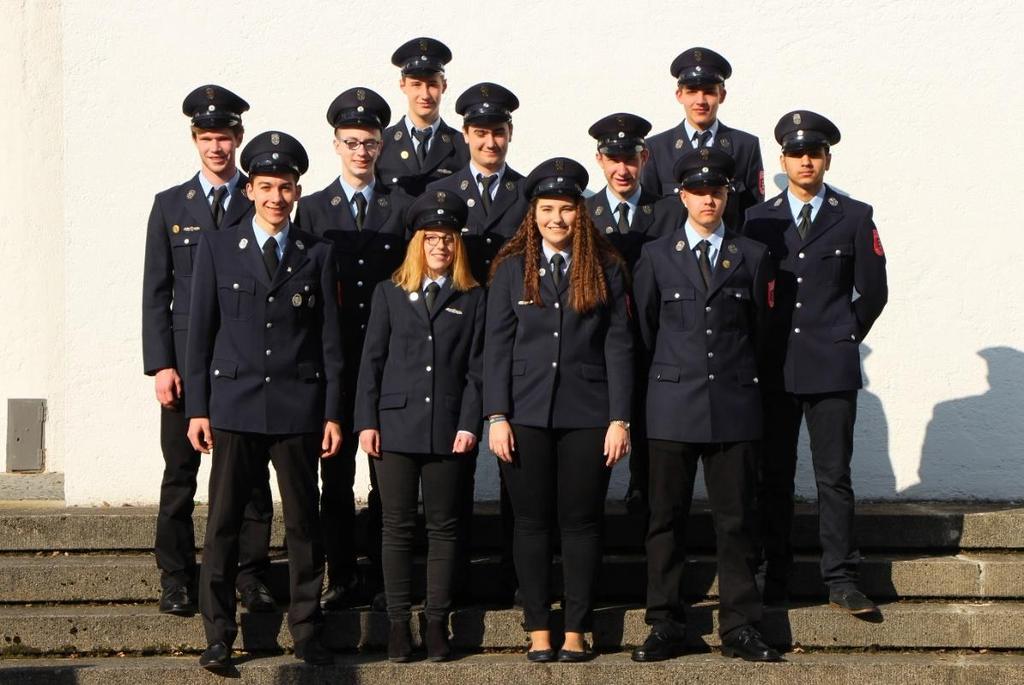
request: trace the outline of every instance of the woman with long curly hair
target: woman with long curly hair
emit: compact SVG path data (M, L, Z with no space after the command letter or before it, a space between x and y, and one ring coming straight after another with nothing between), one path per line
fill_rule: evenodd
M524 628L530 633L529 661L584 661L594 656L583 635L590 630L595 581L601 558L603 515L611 467L628 452L630 411L633 382L632 339L622 259L595 229L582 199L589 178L585 169L572 159L554 158L537 166L522 186L531 206L515 235L503 246L492 266L485 340L484 414L489 418L489 445L498 458L512 501L515 518L514 558L524 612ZM556 654L550 631L550 596L551 538L556 524L561 534L564 587L564 642Z

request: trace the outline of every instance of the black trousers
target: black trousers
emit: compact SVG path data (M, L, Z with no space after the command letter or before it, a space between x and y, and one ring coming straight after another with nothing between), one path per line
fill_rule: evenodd
M161 407L160 441L165 464L161 486L154 547L158 567L161 571L161 585L165 588L194 585L197 579L194 528L192 516L197 485L197 475L200 465L200 453L193 449L187 437L188 420L181 408L170 409ZM272 499L265 465L264 476L255 483L243 514L239 542L237 587L241 589L262 579L269 566L268 552L273 514Z
M793 517L794 481L797 459L797 449L801 420L806 418L818 499L819 535L822 549L821 572L823 580L829 587L843 588L857 585L860 554L854 543L854 516L855 502L851 476L851 462L853 450L853 434L857 405L857 390L824 394L798 395L787 393L768 393L765 398L765 442L759 498L762 511L762 539L766 570L766 581L784 589L792 567L793 551L790 537Z
M322 436L318 434L267 435L226 431L215 428L210 487L210 505L200 582L200 606L208 645L221 641L231 646L237 634L236 607L234 584L239 547L239 533L248 497L257 480L267 480L267 461L273 462L281 496L288 545L290 602L288 612L288 622L295 644L299 646L317 635L322 621L319 604L324 574L324 558L318 511L317 467Z
M466 461L475 462L475 455L443 455L385 452L372 462L380 489L383 523L383 540L382 557L387 608L389 619L408 621L411 617L411 608L413 547L416 527L417 505L421 485L428 543L426 575L426 600L424 612L429 619L446 620L451 607L452 581L459 554L460 515L465 487Z
M557 523L561 536L564 595L564 628L570 632L590 631L596 581L601 562L604 507L611 470L605 466L603 448L606 428L562 429L535 428L514 424L512 428L516 445L514 461L500 463L514 511L514 561L524 613L524 630L548 630L550 618L550 576L552 560L552 530Z
M719 633L724 636L739 628L760 622L762 609L761 596L755 584L756 565L754 509L757 472L756 444L752 442L715 443L689 443L651 439L649 443L650 465L649 497L650 518L647 536L648 576L646 622L680 638L685 625L682 590L686 545L686 531L698 461L702 463L716 531L719 589Z

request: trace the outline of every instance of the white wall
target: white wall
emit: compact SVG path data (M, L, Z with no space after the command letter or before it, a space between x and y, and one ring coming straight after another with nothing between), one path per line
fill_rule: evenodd
M400 42L418 35L436 35L454 50L444 116L458 126L453 101L470 84L487 79L509 86L521 99L509 163L524 173L544 158L564 153L588 163L594 191L603 185L586 128L601 115L622 110L643 114L661 131L681 119L668 66L679 51L697 44L725 53L735 67L721 119L760 136L771 194L778 155L771 131L782 112L805 107L830 116L843 131L828 181L872 205L889 260L891 302L870 336L855 460L855 487L862 498L1020 498L1024 488L1024 283L1019 219L1022 91L1016 81L1024 65L1024 11L1014 2L826 2L813 5L787 0L732 3L670 2L438 2L428 14L408 3L244 2L173 1L161 3L75 0L18 5L6 0L2 81L9 101L0 118L13 163L0 165L9 220L0 231L0 254L6 255L0 336L0 398L40 394L51 400L50 464L65 470L69 503L155 501L161 468L152 380L141 376L140 291L145 223L154 193L194 174L197 162L179 102L191 88L210 81L229 86L252 104L245 121L250 135L274 126L294 134L309 148L312 164L304 186L319 190L338 173L324 111L337 92L355 85L371 86L387 97L397 116L405 109L389 54ZM481 496L493 496L493 468L481 465ZM798 477L801 494L814 494L806 458Z

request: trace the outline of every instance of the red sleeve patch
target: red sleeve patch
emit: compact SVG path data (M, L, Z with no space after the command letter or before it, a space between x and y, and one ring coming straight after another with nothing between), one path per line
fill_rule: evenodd
M339 280L337 283L337 303L339 306L342 305L342 285Z
M762 197L764 197L765 193L764 172L762 169L759 173L759 190Z
M877 256L884 256L884 250L882 244L880 240L879 234L877 229L873 229L873 249Z
M769 308L774 308L775 304L775 286L776 282L774 278L768 282L767 287L767 302Z

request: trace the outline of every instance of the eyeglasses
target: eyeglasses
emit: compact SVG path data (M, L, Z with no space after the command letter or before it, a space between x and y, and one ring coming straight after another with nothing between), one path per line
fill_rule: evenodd
M424 235L424 243L429 247L436 247L443 242L444 246L451 246L455 244L456 238L454 235Z
M367 153L374 153L381 147L381 141L376 139L369 139L361 141L353 138L345 138L339 140L349 151L356 151L361 145Z

